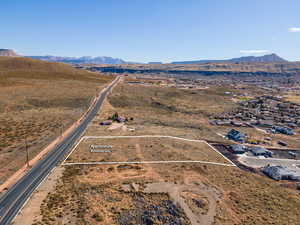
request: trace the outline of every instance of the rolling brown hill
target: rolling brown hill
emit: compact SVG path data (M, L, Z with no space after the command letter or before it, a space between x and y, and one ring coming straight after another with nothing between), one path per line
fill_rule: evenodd
M108 76L102 76L98 73L94 73L76 69L68 65L60 63L52 63L20 57L0 57L0 164L0 185L12 174L24 165L26 159L25 148L25 138L29 147L29 155L31 159L53 140L64 130L77 120L86 110L89 106L96 92L101 90L101 88L113 79Z
M90 76L90 73L85 72L87 71L78 70L69 65L64 64L62 63L48 62L22 57L13 58L9 57L3 57L5 56L1 57L0 58L0 67L1 71L9 72L13 72L22 71L26 74L31 74L31 72L34 77L34 72L37 71L44 74L51 73L52 73L51 77L56 76L60 74L66 74L62 77L68 76L66 77L75 76L81 76L81 78L88 76Z
M87 81L91 82L93 81L98 82L99 80L108 79L92 73L82 70L76 69L69 65L61 63L48 62L21 57L13 57L15 58L7 57L0 57L0 85L6 85L14 83L19 82L23 79L26 79L22 81L23 82L29 81L27 79L32 79L55 80L63 80L65 79L70 80Z

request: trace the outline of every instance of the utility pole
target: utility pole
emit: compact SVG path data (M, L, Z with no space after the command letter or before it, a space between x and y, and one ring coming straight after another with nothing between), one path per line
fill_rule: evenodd
M60 135L62 139L63 133L63 123L61 119L60 131Z
M26 157L26 162L28 169L29 167L29 155L28 148L27 139L25 136L25 143Z

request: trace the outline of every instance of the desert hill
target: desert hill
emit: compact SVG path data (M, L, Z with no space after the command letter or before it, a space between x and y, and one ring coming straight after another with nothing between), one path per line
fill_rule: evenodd
M48 62L22 57L5 57L1 56L0 59L0 70L1 70L0 74L2 75L0 81L6 79L13 80L17 77L23 79L46 79L50 80L57 79L62 79L83 80L89 80L91 81L95 79L101 79L86 71L76 69L69 65L62 63Z
M76 69L69 65L61 63L46 62L23 57L7 57L1 56L0 59L0 162L0 185L11 175L22 166L23 166L26 158L24 148L24 142L25 138L29 147L29 157L32 158L36 155L48 144L54 139L59 136L62 130L64 130L79 118L86 110L89 106L96 90L100 91L104 85L113 79L109 76L103 76L98 73L94 73Z
M0 49L0 56L6 56L13 57L20 56L13 51L15 50L8 49Z

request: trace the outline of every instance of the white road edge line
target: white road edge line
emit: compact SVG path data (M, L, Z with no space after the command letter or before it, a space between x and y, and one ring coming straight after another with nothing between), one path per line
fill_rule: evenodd
M225 156L206 141L202 140L189 139L185 138L177 137L173 136L157 135L141 135L139 136L83 136L80 140L74 147L62 163L62 165L91 165L96 164L100 165L109 164L123 164L125 163L130 164L155 163L176 163L174 162L181 163L191 163L193 162L211 164L229 166L236 166L234 163ZM230 164L219 163L215 162L201 161L191 161L193 160L187 161L156 161L126 162L100 162L72 163L64 163L75 150L77 146L81 143L82 140L89 139L114 139L116 138L168 138L187 141L194 142L204 143L206 144L225 159L225 160L229 162Z

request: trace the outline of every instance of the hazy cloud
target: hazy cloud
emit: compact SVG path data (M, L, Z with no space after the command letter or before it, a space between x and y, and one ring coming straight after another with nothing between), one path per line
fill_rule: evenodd
M240 50L240 53L245 54L262 54L267 53L270 51L268 50Z
M287 29L289 30L287 31L292 32L300 32L300 27L292 27Z

